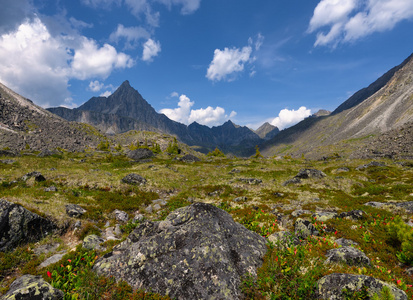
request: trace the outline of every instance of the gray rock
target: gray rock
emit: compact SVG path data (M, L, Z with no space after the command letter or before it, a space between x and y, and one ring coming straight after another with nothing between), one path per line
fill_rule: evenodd
M120 210L118 210L117 209L113 211L112 215L114 215L115 219L120 222L126 223L129 219L129 215L125 212Z
M0 199L0 251L6 251L12 249L18 245L23 243L34 242L39 240L56 228L56 226L50 221L38 215L27 210L20 205L12 203L2 199Z
M309 221L304 219L298 218L297 219L294 225L295 231L295 235L299 238L305 239L306 238L312 235L319 235L319 233L316 229L314 225Z
M336 172L337 173L349 172L351 170L347 167L341 167L337 169Z
M67 204L69 205L65 205L67 215L71 216L69 217L74 217L76 218L82 216L85 212L86 214L86 210L79 206L80 205L71 204Z
M0 150L0 156L13 157L19 156L19 155L13 152L14 151L4 150Z
M154 156L154 154L151 150L144 148L138 148L140 149L133 150L128 152L127 155L130 158L136 161L150 158Z
M228 173L238 173L242 172L238 169L235 168L233 169Z
M291 232L287 231L279 231L281 232L276 232L269 236L268 240L278 247L282 249L285 249L293 245L299 245L300 243L299 239L292 234Z
M201 159L191 154L187 154L182 157L178 159L181 161L190 163L193 162L197 162L201 161Z
M52 244L47 244L41 245L33 249L33 253L38 256L39 256L42 254L46 254L54 251L59 247L59 243L56 243Z
M17 279L10 285L10 289L6 294L1 297L1 300L40 300L58 300L63 299L64 293L61 291L52 287L50 284L43 280L42 276L24 275Z
M316 178L320 179L321 178L326 177L326 174L323 172L316 169L303 169L299 171L299 172L295 177L295 178L306 179L312 178Z
M139 213L139 211L135 213L135 216L133 220L135 222L140 222L144 220L144 216L143 215Z
M158 211L162 209L160 205L159 204L155 204L154 206L153 204L153 209L154 211Z
M357 266L366 265L370 265L370 259L361 251L355 248L348 246L343 246L345 247L336 248L328 250L326 254L327 258L326 263L345 263L351 266L355 265Z
M0 160L1 163L5 164L9 164L10 165L16 162L15 160L7 159L3 160Z
M400 207L406 210L411 213L413 213L413 201L408 201L410 202L405 202L394 204L398 207Z
M133 173L127 175L122 179L122 183L123 182L127 184L136 185L142 185L146 184L147 180L141 176L137 174Z
M339 245L344 246L348 246L357 245L359 244L349 239L341 238L334 241Z
M339 218L343 218L352 220L357 221L355 220L360 220L364 218L365 218L366 214L364 211L360 210L352 210L352 211L340 213L337 217Z
M145 210L147 213L151 214L153 212L153 208L152 205L150 205L146 207Z
M43 190L46 192L57 192L57 188L55 186L51 186L46 188Z
M114 229L114 233L118 236L122 235L122 232L119 224L116 224Z
M63 153L57 150L52 150L44 149L46 150L42 150L37 156L38 157L45 157L55 155L60 155Z
M234 202L239 202L246 201L249 199L247 197L243 196L242 197L238 197L234 199Z
M301 179L299 178L294 177L294 178L288 180L283 183L282 185L285 186L292 184L297 184L301 183Z
M369 206L376 207L378 208L384 205L384 203L372 201L370 202L368 202L363 205Z
M66 252L64 253L56 254L50 257L41 263L38 267L38 269L40 269L44 268L61 260L62 258L66 253Z
M326 222L328 220L335 218L337 215L337 213L329 212L317 212L312 215L313 218L316 218L317 221L322 222Z
M99 245L104 242L104 239L96 235L92 234L93 235L89 235L84 238L82 246L86 249L89 250L94 250L92 249L98 250L102 250L102 247Z
M46 180L44 176L39 172L35 171L28 173L20 178L20 180L25 181L29 180L30 178L34 177L35 181L38 182L44 181Z
M375 278L363 275L359 275L334 273L323 277L317 282L316 288L315 299L332 300L339 300L343 299L343 289L353 292L359 290L363 287L367 287L369 293L373 295L376 294L380 294L380 293L384 286L388 287L396 300L407 300L407 296L405 292L395 287Z
M82 225L81 221L79 220L75 222L74 227L76 228L80 228Z
M413 276L413 267L409 267L411 268L407 268L405 271L408 275Z
M166 205L167 203L165 200L161 199L155 199L157 200L152 200L152 204L158 204L162 206Z
M368 164L361 165L356 168L356 170L363 170L370 167L383 167L387 166L385 164L380 162L373 161Z
M165 294L177 299L240 299L242 295L239 286L242 277L247 273L256 274L256 268L262 264L262 259L266 251L265 239L257 234L234 222L229 214L210 204L196 203L189 206L175 210L162 222L146 222L137 227L124 242L115 247L114 251L97 260L93 268L98 274L111 275L126 281L134 288L150 289L154 292Z
M308 210L304 210L298 209L300 210L296 210L291 213L291 214L293 217L297 217L304 214L311 214L312 212Z
M262 183L262 180L254 178L240 178L239 181L244 182L251 185L257 185Z

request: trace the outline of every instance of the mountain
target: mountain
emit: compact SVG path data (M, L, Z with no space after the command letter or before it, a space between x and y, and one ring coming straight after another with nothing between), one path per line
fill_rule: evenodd
M274 155L287 152L296 155L304 154L311 157L332 152L349 153L360 153L357 148L366 147L372 139L378 138L384 133L394 129L400 128L413 121L413 54L402 63L389 71L368 87L357 92L335 110L331 115L315 116L310 117L291 127L280 132L277 136L261 145L261 153L268 155Z
M258 128L255 132L260 138L267 140L272 138L278 134L279 132L279 130L276 126L272 125L267 122L266 122Z
M108 97L94 97L79 107L74 109L69 109L60 107L54 108L48 108L49 111L67 120L85 123L95 126L103 132L107 134L114 134L126 132L130 130L147 130L174 135L182 142L192 146L200 146L200 151L207 152L217 147L224 151L229 152L235 149L239 153L256 145L261 141L260 137L249 128L236 125L230 121L220 126L210 128L206 126L194 123L188 126L171 120L163 114L159 114L141 95L138 91L131 87L129 82L125 81L121 85L113 94Z
M96 146L103 137L97 130L90 126L83 124L72 123L65 120L34 104L31 100L24 98L7 87L0 83L0 149L8 148L14 151L18 151L26 149L37 150L54 149L58 147L72 151L73 150L79 151L89 146Z

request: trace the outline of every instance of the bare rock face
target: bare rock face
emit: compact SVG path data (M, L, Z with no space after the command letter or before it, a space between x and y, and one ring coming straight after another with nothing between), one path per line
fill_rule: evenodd
M115 247L113 251L97 261L94 268L97 273L125 280L134 288L145 288L178 299L240 299L242 295L239 286L242 276L248 274L256 275L256 270L262 263L262 259L266 251L266 240L257 234L234 222L229 214L213 205L201 203L196 203L172 212L164 221L158 222L147 221L135 229L124 242Z
M0 199L0 251L6 251L11 249L22 243L24 243L36 241L42 238L53 230L55 226L52 222L36 214L31 212L19 205Z
M10 289L1 299L2 300L16 299L23 300L41 300L45 299L52 300L60 300L64 298L64 293L60 290L53 288L50 284L43 280L41 276L24 275L17 279L11 284Z
M375 294L379 295L384 287L388 287L390 291L396 300L407 300L407 296L405 292L380 280L364 275L342 274L334 273L336 274L330 274L321 278L317 283L315 299L335 300L344 299L343 294L343 289L346 289L347 291L354 292L362 288L362 287L366 287L368 291L371 296Z

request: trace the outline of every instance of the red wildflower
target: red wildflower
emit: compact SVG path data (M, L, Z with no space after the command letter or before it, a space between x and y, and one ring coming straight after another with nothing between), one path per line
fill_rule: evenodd
M52 275L50 271L47 271L47 275L51 280L52 276Z

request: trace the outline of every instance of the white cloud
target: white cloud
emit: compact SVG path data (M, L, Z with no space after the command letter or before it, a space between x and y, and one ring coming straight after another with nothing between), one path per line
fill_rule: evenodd
M136 47L137 43L140 39L146 39L150 38L150 34L147 30L142 27L125 27L121 24L118 24L117 30L110 34L109 41L118 43L121 39L126 41L125 46L125 48L132 48Z
M314 45L329 45L336 46L338 43L354 41L375 32L381 32L390 30L398 23L403 20L409 20L413 19L413 1L409 0L321 0L315 9L314 13L309 25L308 32L317 32L317 38ZM330 29L326 31L322 30L326 27Z
M159 42L155 42L154 40L150 39L148 39L145 43L143 47L143 51L142 60L145 61L149 62L153 60L153 57L157 56L158 54L161 50L161 46Z
M93 40L83 37L80 48L75 51L72 64L73 78L84 79L95 77L107 78L112 71L116 68L129 68L133 66L134 62L129 55L122 53L118 53L114 47L108 44L105 44L101 47Z
M190 14L196 11L200 6L200 4L201 0L155 0L158 2L162 3L166 5L170 8L173 5L182 5L181 13L184 15Z
M27 0L1 0L0 19L0 34L6 32L10 30L15 30L17 26L21 24L27 17L31 16L34 9L31 4L31 1Z
M91 81L89 84L89 89L94 92L97 92L103 89L104 87L104 83L100 83L99 81L95 80L96 81Z
M179 97L178 108L172 109L161 109L160 112L164 114L169 118L175 121L188 125L194 122L204 125L208 126L221 125L230 118L233 118L236 114L236 112L232 111L229 116L225 113L225 109L220 107L212 108L214 107L208 106L207 108L203 108L195 110L191 109L194 104L186 95L182 95Z
M122 0L81 0L81 2L85 5L95 8L103 8L107 9L111 7L113 5L120 5L122 2Z
M174 91L174 93L173 91L170 95L170 97L179 97L179 94L178 93Z
M102 97L108 97L114 92L109 91L106 91L98 96Z
M45 25L38 17L32 21L28 20L15 30L0 36L0 81L24 96L33 100L38 104L44 107L61 105L72 106L68 85L69 80L74 78L81 79L91 79L95 77L106 78L115 68L127 68L132 66L133 60L126 54L117 52L113 46L106 44L101 48L95 41L79 35L69 34L53 36Z
M206 76L208 79L213 81L226 80L230 81L234 79L234 73L240 72L244 70L244 64L250 60L251 56L252 50L251 46L246 46L241 49L237 48L231 48L233 49L226 48L223 50L216 49L214 52L214 57L208 68Z
M298 110L294 110L284 109L280 111L278 117L274 118L271 122L271 124L277 127L281 130L287 127L289 127L299 122L305 118L311 115L311 110L303 106L301 106Z

